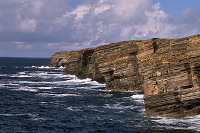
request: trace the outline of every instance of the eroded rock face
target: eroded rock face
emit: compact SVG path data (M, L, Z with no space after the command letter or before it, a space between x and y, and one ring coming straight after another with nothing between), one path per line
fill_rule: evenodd
M149 115L162 115L178 117L199 114L200 112L200 51L200 35L193 36L179 39L170 40L162 39L156 40L157 50L153 53L153 48L151 54L143 52L146 53L141 56L138 54L139 73L143 76L143 86L145 98L145 102L146 112Z
M127 41L100 46L95 48L85 49L77 51L67 51L55 53L52 57L52 66L62 66L66 67L65 74L71 74L76 75L80 78L92 78L92 79L102 83L106 83L106 90L121 91L144 90L144 96L146 112L148 116L163 115L177 117L200 114L200 41L200 36L198 35L188 37L179 39L156 39L158 38L140 41Z
M64 74L75 75L81 79L86 78L90 78L101 83L104 83L105 81L104 77L103 76L100 72L97 64L95 58L94 52L94 48L89 48L91 49L86 49L75 51L68 51L58 52L53 55L52 54L51 60L52 58L51 62L52 66L57 67L62 66L67 68Z

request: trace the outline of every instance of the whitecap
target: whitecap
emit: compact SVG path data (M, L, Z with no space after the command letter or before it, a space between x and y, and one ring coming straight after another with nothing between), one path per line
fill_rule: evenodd
M18 72L18 74L23 75L27 73L24 72Z
M39 89L44 90L49 90L54 88L52 87L36 87Z
M20 75L16 77L24 78L31 77L33 76L25 75Z
M102 84L97 82L98 81L93 81L92 80L91 85L104 87L106 86L106 84Z
M47 97L45 96L57 97L61 97L74 96L80 96L76 94L63 94L49 93L40 93L37 95L41 95Z
M37 77L46 79L51 78L57 79L58 78L64 78L68 76L64 76L64 75L60 73L50 72L45 72L37 71L33 73L28 74L33 77Z
M91 79L87 78L89 79L84 79L72 78L74 79L69 79L65 81L61 81L51 82L52 84L65 85L75 85L86 84L90 84L91 83Z
M199 132L200 130L200 125L199 127L200 119L200 115L196 115L198 116L189 117L179 118L175 118L161 117L157 116L159 117L150 117L153 119L151 120L161 124L167 124L169 128L176 129L184 129L195 130Z
M63 75L63 76L71 78L77 79L77 76L75 75Z
M82 111L82 110L76 107L69 106L68 108L67 106L67 110L72 111Z
M52 96L59 97L74 96L80 96L76 94L52 94Z
M0 84L0 87L5 87L5 84Z
M11 88L19 86L19 84L13 83L10 83L6 84L0 84L0 88L1 87Z
M52 67L46 66L40 66L36 68L44 69L48 69Z
M0 76L4 77L2 76L8 76L5 74L0 74Z
M10 114L6 113L4 114L0 114L0 116L9 116L7 117L15 116L19 116L28 115L26 114Z
M140 104L144 104L144 100L142 99L136 99L138 100L133 100L136 102Z
M72 75L71 76L67 75L72 79L66 81L62 81L59 83L65 83L73 85L78 83L79 84L86 84L99 87L105 87L105 84L101 84L95 81L91 81L93 80L89 78L83 79L78 79L76 76Z
M143 99L144 97L144 95L142 94L135 94L137 95L132 95L131 98L136 99Z
M120 109L118 110L127 109L134 109L137 107L132 105L128 106L121 105L121 103L116 103L118 104L105 104L105 106L103 106L104 108L113 109Z
M31 66L31 68L37 68L37 66Z
M39 90L35 89L34 89L30 87L26 86L23 86L18 89L13 89L16 91L24 91L37 92Z
M23 78L26 77L24 78L31 77L33 76L27 75L27 72L23 71L25 72L19 72L16 74L11 75L10 77L18 77Z

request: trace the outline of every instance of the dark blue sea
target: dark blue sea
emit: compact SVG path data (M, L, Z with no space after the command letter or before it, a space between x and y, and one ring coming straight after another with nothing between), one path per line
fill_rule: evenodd
M90 79L79 79L73 75L63 75L64 68L51 68L47 66L50 65L50 59L36 58L8 58L2 57L0 60L0 132L5 133L51 133L129 133L187 133L200 132L200 116L189 117L177 119L173 118L157 117L153 117L149 118L145 116L144 107L143 95L140 91L121 93L116 93L105 91L105 84L100 84Z

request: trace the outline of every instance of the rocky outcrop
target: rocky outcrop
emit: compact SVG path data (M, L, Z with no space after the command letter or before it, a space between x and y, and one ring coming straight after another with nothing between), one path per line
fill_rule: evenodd
M200 41L200 36L198 35L188 37L177 39L161 39L155 38L147 40L127 41L105 45L94 48L86 49L75 51L67 51L55 53L52 57L52 66L62 66L66 67L65 74L71 74L76 75L80 78L90 78L102 83L106 83L106 90L121 91L144 90L144 97L146 112L148 116L163 115L177 117L200 114Z
M81 79L88 78L90 78L101 83L104 83L105 81L104 77L103 77L102 73L100 73L98 65L96 62L94 53L95 49L93 48L89 48L91 49L86 49L75 51L68 51L58 52L54 54L51 58L51 66L56 67L62 66L67 68L64 74L75 75Z

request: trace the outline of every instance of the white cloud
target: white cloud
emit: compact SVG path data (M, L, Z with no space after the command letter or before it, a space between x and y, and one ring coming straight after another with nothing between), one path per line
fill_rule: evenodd
M61 49L59 48L63 47L64 43L63 42L61 43L48 43L47 46L49 49Z
M84 15L88 13L91 7L88 5L82 5L78 6L75 10L71 12L68 12L62 16L65 18L68 17L75 16L75 20L77 21L81 21L79 20L83 19Z
M32 49L32 46L30 45L22 44L18 44L17 47L17 49L22 50L28 50Z
M22 32L35 32L36 31L37 23L34 19L28 19L21 21L19 28Z
M110 0L99 0L99 3L103 3L108 1Z
M32 45L27 43L28 42L7 42L9 43L5 45L10 45L8 44L13 45L15 45L17 49L22 50L28 50L32 49Z
M64 50L75 50L83 48L82 44L83 45L86 45L82 43L78 43L72 44L70 45L65 42L60 42L58 43L48 43L47 46L48 49L57 50L63 51Z
M94 14L97 15L106 11L106 10L110 9L110 5L106 4L102 4L104 5L100 5L100 6L95 8L94 10Z
M34 42L46 44L49 50L56 50L61 49L65 50L70 49L79 49L87 47L92 47L108 43L134 39L146 39L154 37L171 38L187 36L192 34L196 34L200 32L200 10L189 7L183 11L184 17L180 18L174 18L165 12L162 8L159 3L153 5L152 0L85 0L76 7L74 8L70 7L68 2L73 0L6 0L0 0L0 25L1 41L14 42ZM17 48L24 49L30 49L34 43L30 44L30 46L23 44L19 44Z
M151 0L122 0L124 1L120 0L116 0L116 1L112 3L112 8L114 17L115 17L119 20L123 22L135 22L139 20L140 21L144 19L141 18L145 17L143 15L146 10L149 10L149 8L151 4ZM136 20L137 18L138 20Z
M167 21L169 17L164 11L160 10L160 7L159 3L156 4L152 6L152 11L145 11L146 20L145 23L138 24L134 26L136 31L136 32L134 36L136 38L142 38L147 36L156 37L169 37L171 32L174 30L175 30L175 26L171 25L172 24L167 23Z

